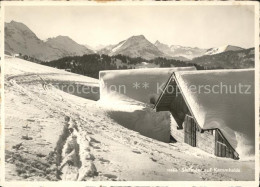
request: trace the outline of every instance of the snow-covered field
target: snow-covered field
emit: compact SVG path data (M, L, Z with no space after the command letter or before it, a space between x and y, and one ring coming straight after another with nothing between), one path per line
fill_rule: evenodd
M119 119L126 106L131 109L133 118L136 110L145 111L147 106L138 101L129 102L128 97L120 103L112 102L96 101L99 97L99 91L92 94L85 94L80 97L64 92L52 85L59 83L78 84L98 88L98 80L63 71L14 58L5 58L5 102L6 180L10 181L19 180L37 181L42 180L131 180L139 181L152 180L160 181L167 180L175 181L198 180L254 180L254 161L240 161L216 157L183 143L166 143L144 136L137 132L124 127ZM59 166L67 160L66 151L69 147L73 147L72 156L73 165ZM111 118L111 106L118 109L118 113L112 113L116 116ZM71 135L68 130L71 126L74 131ZM69 122L65 121L70 117ZM226 169L231 169L227 173Z

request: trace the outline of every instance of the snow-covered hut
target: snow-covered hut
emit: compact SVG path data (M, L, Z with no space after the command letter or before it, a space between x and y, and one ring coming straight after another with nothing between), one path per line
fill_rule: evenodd
M174 139L188 144L220 157L227 157L235 159L239 159L239 157L244 157L254 155L255 145L255 112L254 73L254 69L247 69L245 70L218 70L188 71L174 72L168 80L154 107L157 112L162 111L170 111L173 117L171 125L171 135Z
M159 96L161 91L160 91L171 74L176 71L191 71L197 69L194 67L174 67L172 68L154 68L140 69L118 70L114 70L100 71L99 78L100 76L100 97L99 104L107 111L109 116L123 126L128 128L148 137L165 142L170 142L170 122L171 117L169 112L165 112L157 113L151 108L150 101L154 99L155 102Z

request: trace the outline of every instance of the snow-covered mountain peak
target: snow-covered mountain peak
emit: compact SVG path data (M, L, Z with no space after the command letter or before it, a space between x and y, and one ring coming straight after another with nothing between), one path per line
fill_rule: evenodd
M234 51L243 50L243 48L236 46L228 45L224 45L224 46L212 48L208 49L206 53L204 54L206 55L210 55L217 54L228 51Z

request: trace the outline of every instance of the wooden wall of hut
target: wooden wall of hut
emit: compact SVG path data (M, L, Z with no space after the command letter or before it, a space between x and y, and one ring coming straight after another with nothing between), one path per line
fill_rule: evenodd
M216 130L215 137L215 155L219 157L224 157L236 159L239 159L238 155L230 145L228 142L223 136L219 130Z

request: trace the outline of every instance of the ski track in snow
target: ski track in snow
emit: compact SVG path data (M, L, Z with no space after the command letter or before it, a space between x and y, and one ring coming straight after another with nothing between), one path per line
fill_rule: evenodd
M5 127L6 135L6 180L60 180L56 177L66 180L93 180L97 181L104 180L133 180L137 181L152 180L158 181L169 180L254 180L254 161L238 161L215 157L183 143L165 143L143 136L136 132L125 128L118 124L110 118L104 109L94 101L78 97L61 91L53 87L50 82L46 85L39 76L20 73L11 74L7 71L5 78L5 117L6 123ZM68 167L59 171L59 165L65 157L61 154L57 154L57 150L63 149L66 144L70 139L72 135L66 134L67 130L64 119L65 116L69 116L76 128L74 130L77 136L77 142L79 145L78 161L81 163L79 167ZM241 169L242 173L192 172L168 172L167 169L197 168L202 170L215 167L222 168L237 168ZM7 69L12 69L16 64L15 59L6 61ZM43 79L48 82L48 73L45 72ZM41 75L40 69L36 74ZM40 66L36 64L33 66Z

